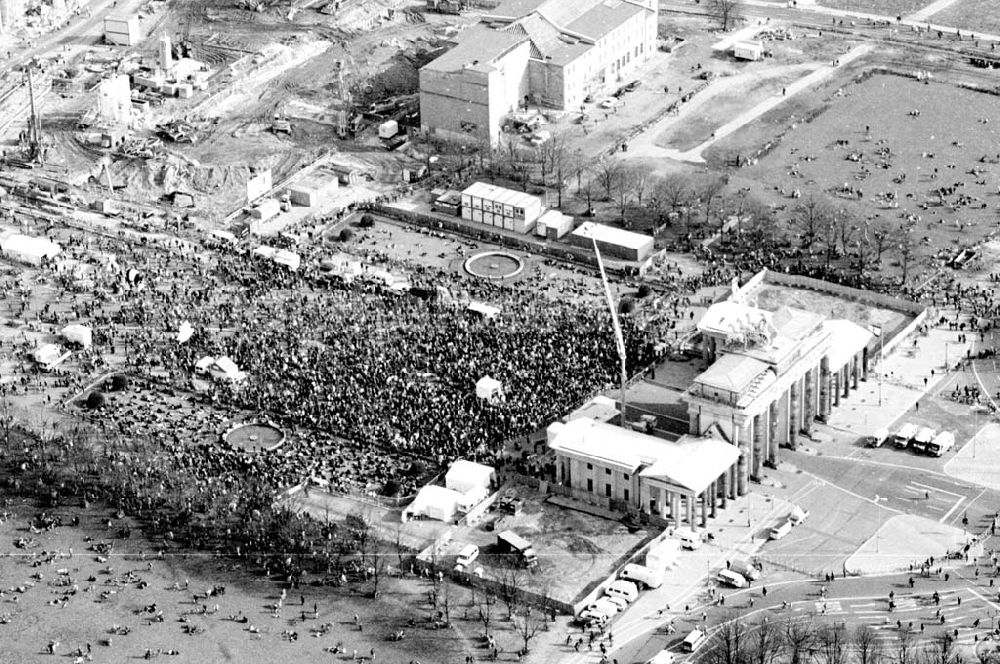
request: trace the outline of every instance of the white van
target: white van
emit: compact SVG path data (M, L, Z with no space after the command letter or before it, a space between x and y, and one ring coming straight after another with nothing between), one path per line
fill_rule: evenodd
M920 428L914 437L912 445L914 451L920 452L922 453L927 451L928 446L934 439L937 433L934 429L925 426Z
M887 427L882 427L870 435L866 436L865 441L866 446L870 448L877 448L882 446L889 437L889 431Z
M752 564L744 560L735 560L730 562L728 569L742 576L748 580L757 580L760 576L760 571Z
M675 530L675 536L680 539L682 548L690 550L695 550L701 547L703 541L701 535L688 528Z
M469 567L470 564L478 558L480 551L478 545L470 544L464 547L460 552L457 557L456 563L462 567L463 569Z
M776 540L782 539L785 536L791 532L793 526L792 522L786 519L776 526L771 528L769 532L769 539Z
M638 597L639 593L635 583L623 580L616 580L609 585L604 594L614 597L620 597L630 603L635 601Z
M615 614L627 608L628 604L619 598L614 598L606 596L602 596L591 603L586 607L586 611L604 613L610 616Z
M917 433L917 425L910 423L903 423L893 436L896 447L900 448L904 448L908 446L910 441Z
M651 589L661 587L663 580L663 571L654 569L636 564L629 564L619 573L619 578L637 583L647 588Z
M720 583L737 588L745 588L748 584L747 579L740 574L729 570L720 570L717 579Z
M705 633L698 629L691 631L682 643L682 649L687 652L693 652L706 641L706 637Z
M671 651L664 649L648 660L646 664L673 664L675 659L673 654Z

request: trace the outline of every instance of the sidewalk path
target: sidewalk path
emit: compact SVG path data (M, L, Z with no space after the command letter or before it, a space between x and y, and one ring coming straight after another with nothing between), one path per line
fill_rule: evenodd
M742 113L716 130L711 138L691 150L684 152L667 150L668 156L674 159L699 163L704 163L703 152L717 142L758 118L782 103L788 98L821 82L831 76L834 72L873 50L873 44L861 44L839 58L836 65L822 66L813 72L786 87L786 94L768 99Z

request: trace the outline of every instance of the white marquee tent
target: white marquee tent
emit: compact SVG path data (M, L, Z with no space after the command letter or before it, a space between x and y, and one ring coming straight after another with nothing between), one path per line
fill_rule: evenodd
M6 258L36 266L40 265L44 259L50 259L61 253L61 247L56 243L44 237L32 237L19 234L14 234L0 241L0 250Z
M502 397L503 391L503 384L499 381L489 376L483 376L476 384L475 390L477 398L492 402L496 402Z
M92 330L87 326L80 324L71 324L62 329L62 334L66 341L79 344L85 349L89 348L92 344Z
M455 460L445 475L445 484L447 488L465 494L477 488L484 488L488 490L494 480L495 472L492 467L466 460Z
M429 485L422 488L418 493L415 499L402 513L402 518L404 522L412 518L421 516L442 521L453 521L458 511L458 506L462 498L462 494L447 488L435 485Z

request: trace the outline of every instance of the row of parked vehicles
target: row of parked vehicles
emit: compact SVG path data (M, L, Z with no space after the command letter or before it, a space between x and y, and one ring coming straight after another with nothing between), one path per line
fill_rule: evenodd
M608 623L614 615L624 610L639 597L640 589L650 589L659 587L663 582L663 571L636 564L628 564L620 572L617 579L606 588L603 596L597 599L589 605L578 615L577 620L585 626L595 626L602 627Z
M880 447L890 440L897 449L911 448L916 452L941 457L956 444L954 433L950 431L943 431L939 432L928 426L919 427L913 423L905 422L891 435L888 428L882 428L866 438L866 446L875 448Z

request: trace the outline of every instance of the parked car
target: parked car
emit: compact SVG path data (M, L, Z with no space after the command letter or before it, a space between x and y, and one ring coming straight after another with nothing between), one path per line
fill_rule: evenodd
M808 511L796 505L791 511L787 519L793 526L800 525L809 515Z
M641 86L641 80L637 79L632 81L625 86L626 91L633 91L637 89Z

